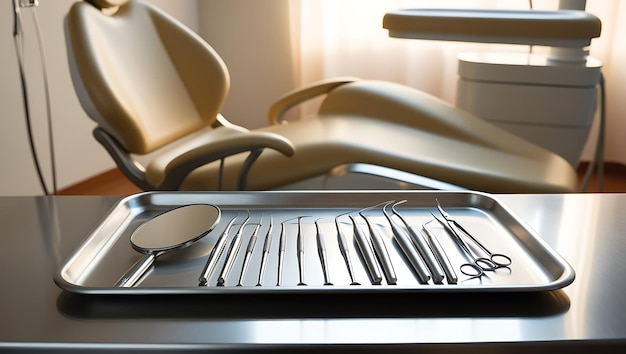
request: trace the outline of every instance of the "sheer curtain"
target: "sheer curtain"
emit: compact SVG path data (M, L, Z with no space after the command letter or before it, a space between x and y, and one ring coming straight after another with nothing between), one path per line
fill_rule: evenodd
M390 38L387 31L382 28L382 19L385 13L391 10L403 8L478 8L501 9L529 9L531 1L525 0L450 0L444 1L422 0L289 0L294 68L295 87L321 79L340 76L354 76L366 79L380 79L406 84L434 95L451 103L455 102L457 67L456 58L459 53L469 51L487 51L528 52L529 46L442 42ZM626 80L626 68L621 64L626 62L626 20L626 2L617 0L587 0L587 11L599 17L603 24L602 37L592 41L591 55L602 61L608 96L607 101L607 131L605 160L626 164L626 139L620 138L626 131L626 122L621 118L626 110L626 100L620 100L624 95ZM553 10L558 8L558 0L535 0L532 5L534 9ZM582 159L588 160L594 151L596 134L594 127ZM315 109L315 102L301 108L301 113L305 114Z

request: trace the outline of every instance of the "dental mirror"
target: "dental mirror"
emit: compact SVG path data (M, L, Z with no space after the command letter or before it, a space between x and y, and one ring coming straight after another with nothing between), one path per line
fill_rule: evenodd
M205 204L193 204L179 207L162 213L140 225L131 235L130 239L133 249L145 255L117 282L116 287L132 287L152 265L158 256L192 245L210 232L220 220L221 213L219 208L213 205Z

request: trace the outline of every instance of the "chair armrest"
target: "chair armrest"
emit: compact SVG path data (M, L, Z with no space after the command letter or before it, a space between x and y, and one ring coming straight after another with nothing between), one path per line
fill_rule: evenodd
M178 190L189 173L197 168L207 164L239 153L250 152L250 156L240 171L239 182L240 189L244 189L248 171L263 149L270 148L277 151L286 156L292 156L295 152L295 148L291 141L280 135L268 132L251 132L223 127L213 130L218 137L175 158L165 168L165 178L159 186L159 190Z
M147 182L145 178L145 168L133 159L128 151L110 134L100 127L96 127L92 133L94 137L107 151L123 174L133 183L140 188L145 191L154 189L154 186Z
M291 108L305 101L329 92L335 88L335 87L359 80L358 78L350 77L339 77L315 82L292 91L279 98L270 108L268 114L268 118L271 125L284 124L283 118L284 114Z

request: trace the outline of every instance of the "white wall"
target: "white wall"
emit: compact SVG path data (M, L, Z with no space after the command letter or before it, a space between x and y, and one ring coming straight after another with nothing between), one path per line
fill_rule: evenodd
M63 188L112 168L114 164L104 150L90 135L94 125L83 112L74 93L68 69L63 30L63 17L75 0L39 0L40 4L37 11L46 53L53 123L54 149L56 154L58 186ZM32 160L28 144L17 62L13 41L13 21L12 0L2 0L0 6L0 81L0 195L38 195L42 194ZM22 11L29 93L36 141L48 181L51 186L48 142L44 95L36 40L31 11ZM198 25L197 0L149 0L197 31Z
M294 69L291 62L290 33L287 0L258 1L244 0L149 0L200 33L221 55L229 68L231 79L231 90L222 112L232 122L251 128L267 125L266 111L275 99L294 87ZM49 78L59 189L91 177L114 167L113 162L100 145L90 136L94 125L82 111L74 92L68 70L63 31L63 17L75 0L39 0L41 4L37 10L44 38ZM40 195L41 191L28 147L17 65L12 38L13 21L11 0L0 0L0 98L0 195ZM50 174L46 122L43 97L43 88L30 12L23 11L29 88L35 126L36 139L48 179Z
M222 113L233 122L253 129L267 124L266 112L272 102L294 86L293 71L290 60L288 8L285 4L288 0L264 1L232 0L149 0L198 32L214 46L228 65L232 81L231 90ZM68 69L63 28L63 17L75 0L40 0L40 5L36 10L43 36L51 100L54 146L58 187L63 188L91 177L114 167L112 160L91 135L94 125L84 113L75 95ZM0 195L42 195L29 147L20 86L18 66L12 37L13 23L11 0L0 1L0 72L0 167ZM25 46L27 79L36 144L48 185L52 185L45 104L42 78L33 19L30 10L22 10Z
M232 122L250 128L255 128L267 125L267 110L278 97L294 87L294 72L291 61L290 34L287 0L260 1L240 0L199 0L200 24L200 33L222 57L229 69L231 80L231 88L222 112L225 117Z

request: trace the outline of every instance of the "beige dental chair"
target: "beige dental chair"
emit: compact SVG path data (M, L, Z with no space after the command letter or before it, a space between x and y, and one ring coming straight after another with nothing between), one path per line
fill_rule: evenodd
M83 108L97 124L93 134L110 154L127 177L143 190L265 190L276 189L325 176L343 166L357 165L379 167L386 171L397 171L401 175L420 176L468 189L496 193L558 193L577 191L577 178L571 166L562 158L417 90L393 83L343 78L316 83L285 95L270 108L270 126L262 129L250 130L231 124L219 113L229 88L229 79L226 67L216 52L197 35L155 7L138 0L90 0L75 3L65 20L70 67L76 91ZM283 120L284 113L293 106L318 95L326 95L316 115L288 122Z

